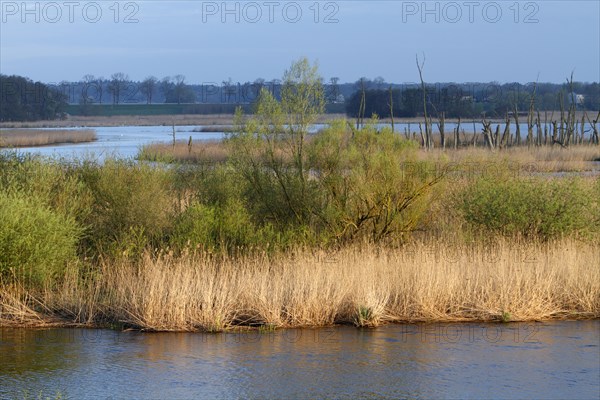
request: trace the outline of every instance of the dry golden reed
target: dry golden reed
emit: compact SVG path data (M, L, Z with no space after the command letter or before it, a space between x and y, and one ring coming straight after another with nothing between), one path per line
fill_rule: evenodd
M63 289L44 292L36 297L17 292L9 286L0 291L0 324L30 320L31 324L61 316L65 322L92 325L117 323L140 329L162 331L219 331L241 326L295 327L304 326L325 326L338 323L372 326L390 322L435 321L521 321L569 318L600 318L600 250L591 244L568 240L546 243L531 243L502 239L487 245L482 244L460 245L429 241L409 244L402 248L386 249L369 246L350 248L333 253L313 253L306 251L276 257L256 256L237 259L196 255L145 257L138 264L122 261L115 264L105 263L94 279L83 285L78 277L65 278Z
M92 129L72 129L50 130L22 129L0 129L0 147L19 147L40 146L64 143L77 143L88 142L96 140L96 132Z
M200 163L221 163L227 161L229 153L224 143L212 140L201 141L178 141L174 144L164 143L155 143L144 146L138 158L146 160L187 162Z
M440 164L451 163L455 165L467 163L484 166L492 163L509 164L513 168L519 168L532 172L560 172L600 170L598 163L600 159L600 146L579 145L562 148L558 146L528 147L524 146L512 147L494 151L481 147L467 147L456 149L445 149L447 150L436 149L432 152L419 154L421 158L428 161L437 160Z

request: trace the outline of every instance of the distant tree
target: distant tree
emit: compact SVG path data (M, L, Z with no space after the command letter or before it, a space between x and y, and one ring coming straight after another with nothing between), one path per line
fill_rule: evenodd
M85 105L93 103L101 103L102 99L102 94L103 90L102 85L102 77L97 78L93 75L87 74L82 77L81 84L81 95L80 104Z
M336 102L339 96L340 92L338 83L339 81L339 77L333 77L331 78L330 79L330 83L327 92L327 98L328 102L332 103Z
M186 103L195 103L195 95L193 91L185 82L185 75L177 75L172 78L170 77L164 77L160 83L160 88L165 98L165 103L175 103L179 104Z
M149 76L144 79L140 84L140 89L141 93L145 96L147 104L151 104L152 102L153 95L155 88L156 87L158 83L158 79L157 78L153 76Z
M111 80L110 80L108 88L113 97L113 104L120 104L121 97L125 90L127 86L129 79L128 75L121 72L118 72L111 75Z
M186 87L185 80L185 76L180 74L174 76L175 84L174 88L175 92L175 97L178 104L181 104L185 91Z
M160 82L160 90L162 93L165 99L165 103L170 101L168 101L171 96L173 89L174 84L173 83L171 77L167 76L165 76Z
M376 89L380 90L383 89L385 83L385 79L383 77L379 76L373 80L373 84L374 84Z
M253 97L255 99L257 99L262 89L265 85L265 79L261 78L257 78L251 85Z
M89 87L95 80L95 79L94 75L88 74L87 74L83 76L81 81L82 85L82 90L80 103L84 105L89 104L87 103L93 102L93 98L90 97L88 93Z
M370 89L374 87L374 82L366 77L362 77L356 81L355 84L355 89L358 90L362 90L362 89L366 90Z
M234 100L235 100L236 91L236 87L231 78L230 77L227 81L223 81L222 84L223 98L228 104L233 96Z
M240 98L240 102L245 102L243 103L250 102L252 99L251 95L252 89L252 83L248 81L240 85L240 90L239 94Z
M102 104L103 98L103 94L105 93L104 86L105 88L104 82L105 84L105 80L104 77L100 76L96 78L96 83L97 81L99 91L97 92L98 96L98 103L101 104Z
M40 82L36 82L24 77L14 75L10 76L0 74L0 121L25 121L48 120L54 119L64 113L66 104L67 96L56 89L50 87Z

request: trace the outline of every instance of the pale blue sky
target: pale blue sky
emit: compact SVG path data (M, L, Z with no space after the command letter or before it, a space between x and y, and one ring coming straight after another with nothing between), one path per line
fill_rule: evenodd
M4 74L17 74L48 82L79 80L85 74L108 77L115 72L125 72L133 79L142 79L149 75L162 76L184 74L189 83L220 82L229 78L236 81L279 78L292 61L302 56L319 62L321 74L327 79L336 75L343 82L355 81L362 76L373 78L380 76L389 82L413 82L418 80L414 54L426 55L425 78L431 82L472 82L476 81L525 82L535 81L538 76L541 82L563 82L574 69L576 81L600 81L600 1L439 1L320 1L227 2L232 14L223 14L222 1L150 1L118 2L119 14L116 23L114 1L75 1L66 7L65 0L28 2L28 14L19 1L2 1L0 5L0 71ZM124 18L131 13L138 23L123 23ZM334 12L332 23L325 23L324 18ZM302 12L298 22L292 23L299 8ZM103 15L95 17L98 8ZM320 12L315 22L316 7Z

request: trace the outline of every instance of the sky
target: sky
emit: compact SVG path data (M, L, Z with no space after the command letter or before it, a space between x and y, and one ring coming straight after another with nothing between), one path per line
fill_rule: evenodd
M0 73L21 75L48 83L79 80L86 74L107 78L115 72L125 72L132 80L141 80L150 75L160 78L182 73L188 83L220 83L230 78L235 82L280 78L293 61L303 57L318 63L320 73L327 82L331 77L339 77L341 82L353 82L362 77L372 78L381 77L387 82L404 83L419 81L415 57L425 58L424 77L427 82L565 82L572 72L576 81L600 82L600 0L540 1L377 1L367 0L337 1L127 1L90 1L68 0L23 2L0 0Z

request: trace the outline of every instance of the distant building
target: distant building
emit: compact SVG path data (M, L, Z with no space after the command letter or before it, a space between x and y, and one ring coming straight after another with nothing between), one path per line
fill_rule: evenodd
M574 100L576 107L583 107L585 100L585 96L581 94L571 93L567 95L567 104L572 104L570 103Z

